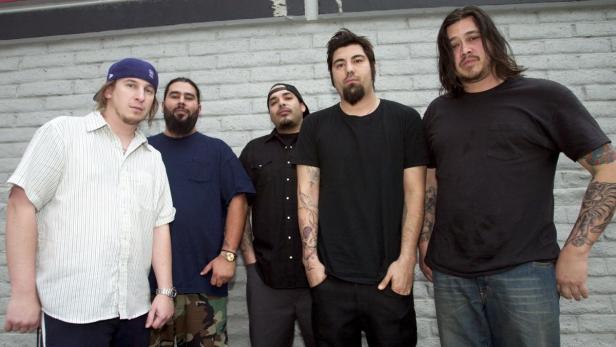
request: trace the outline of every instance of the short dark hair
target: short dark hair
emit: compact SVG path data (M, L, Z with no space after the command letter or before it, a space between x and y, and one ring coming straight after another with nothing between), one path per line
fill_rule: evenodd
M327 60L331 83L334 85L332 70L333 56L335 51L340 48L348 46L353 44L357 44L361 46L369 61L371 70L373 86L374 86L376 73L375 62L375 57L373 47L369 40L364 36L358 36L346 28L342 28L337 32L336 32L328 42L327 47Z
M184 77L178 77L171 80L167 83L165 87L163 97L164 101L168 93L169 89L171 85L177 82L183 82L188 83L195 89L196 93L197 102L200 102L200 90L196 84L196 83L191 80L191 79Z
M104 94L108 88L115 87L117 80L111 80L106 82L101 86L97 92L94 97L94 101L96 102L96 110L101 111L105 110L107 103L107 99ZM146 116L148 124L151 124L155 116L158 109L158 101L155 93L150 110Z
M449 38L447 34L447 30L449 26L467 17L472 17L479 30L485 51L491 62L491 67L498 78L503 80L520 75L526 69L521 66L517 65L512 52L511 47L496 27L494 23L487 13L475 6L467 6L465 7L456 9L447 15L442 24L437 36L439 77L441 84L441 92L449 93L454 96L460 96L464 91L463 85L456 74L455 60Z

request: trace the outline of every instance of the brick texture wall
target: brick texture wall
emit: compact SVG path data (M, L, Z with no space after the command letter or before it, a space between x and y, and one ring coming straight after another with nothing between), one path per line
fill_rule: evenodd
M238 154L248 140L271 131L265 99L269 87L275 82L284 81L296 84L313 112L338 101L329 81L325 45L331 35L342 26L369 37L375 46L377 61L376 87L380 96L412 106L423 112L428 103L438 95L435 40L438 28L448 9L424 9L420 11L376 13L369 16L332 16L310 23L297 18L214 25L196 25L0 43L0 181L4 182L15 168L35 129L48 120L61 115L81 116L93 109L92 95L101 84L109 64L122 57L135 56L149 60L159 69L161 85L180 74L194 79L201 86L203 114L198 124L199 131L224 139ZM616 138L616 4L604 1L585 4L563 4L487 7L514 50L519 63L529 68L527 76L552 79L568 86L583 102L611 138ZM561 301L562 346L616 346L616 229L612 223L591 252L589 284L592 296L582 303ZM554 192L556 199L555 217L560 243L565 240L577 216L579 205L590 176L577 165L563 156L559 163ZM431 284L417 271L415 286L415 302L420 346L439 346ZM240 267L230 294L229 327L231 346L249 346L245 300L245 271ZM4 316L10 288L4 253L4 243L0 243L0 324L4 325ZM0 333L0 346L33 346L36 338L32 335ZM4 234L8 187L2 186L0 190L0 234ZM143 129L150 134L157 133L164 127L159 114L153 125Z

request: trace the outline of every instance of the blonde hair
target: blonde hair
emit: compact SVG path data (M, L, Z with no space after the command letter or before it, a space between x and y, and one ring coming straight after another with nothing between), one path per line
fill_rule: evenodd
M94 101L96 102L96 111L102 111L106 109L107 99L104 94L107 89L114 86L117 80L111 80L113 81L108 81L102 85L96 93L94 97ZM151 124L157 112L158 108L158 101L155 94L152 103L152 105L146 117L149 126Z

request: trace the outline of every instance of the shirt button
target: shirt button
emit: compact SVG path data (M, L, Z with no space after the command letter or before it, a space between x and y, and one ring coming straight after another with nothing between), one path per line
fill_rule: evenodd
M290 165L292 163L289 161L287 161L287 164Z
M288 149L288 146L285 146L284 149Z
M289 216L287 216L287 220L290 220L292 218Z
M291 198L288 196L287 195L286 200L289 200Z
M290 178L286 178L286 181L289 182L290 180Z
M292 261L293 257L294 256L289 256L289 260L290 258Z
M288 236L289 241L291 238L291 236Z

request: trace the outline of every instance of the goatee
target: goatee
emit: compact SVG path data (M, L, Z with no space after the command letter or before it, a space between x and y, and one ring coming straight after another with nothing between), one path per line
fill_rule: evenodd
M349 104L354 105L362 99L365 95L365 91L362 85L360 84L354 84L346 86L343 89L343 99L349 103Z
M176 118L173 111L166 108L164 108L163 111L164 118L167 130L173 134L180 137L188 135L192 133L195 127L196 123L198 119L198 112L190 113L185 119L181 120Z

